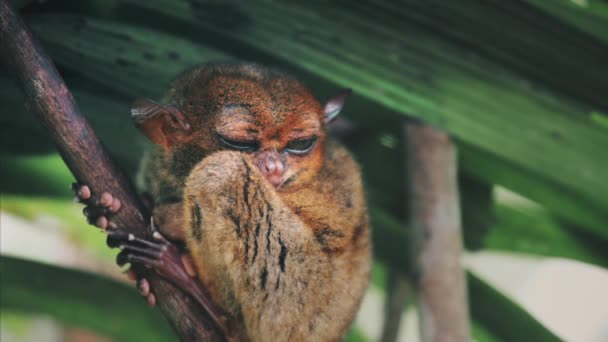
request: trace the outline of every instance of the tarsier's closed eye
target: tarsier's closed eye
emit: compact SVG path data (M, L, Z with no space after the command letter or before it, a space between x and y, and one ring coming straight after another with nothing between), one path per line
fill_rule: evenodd
M240 141L227 138L218 134L219 140L227 147L238 150L243 151L254 151L258 149L259 147L259 143L255 141Z
M290 153L300 155L308 153L314 146L317 140L317 137L313 137L311 138L301 139L290 141L285 148L286 151Z

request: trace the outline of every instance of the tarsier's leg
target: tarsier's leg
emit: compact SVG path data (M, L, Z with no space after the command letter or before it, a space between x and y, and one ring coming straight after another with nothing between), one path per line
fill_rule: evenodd
M333 265L327 255L322 252L311 231L281 200L275 190L263 177L247 156L233 152L220 152L206 158L193 169L185 186L184 201L185 217L190 219L187 240L201 279L218 303L242 324L249 338L256 341L317 340L327 340L338 338L336 330L327 329L322 322L335 319L327 308L339 294L326 282L332 279Z

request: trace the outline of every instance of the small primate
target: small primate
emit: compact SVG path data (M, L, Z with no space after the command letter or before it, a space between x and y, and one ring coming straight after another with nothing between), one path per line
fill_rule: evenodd
M285 74L253 64L208 64L186 71L174 81L160 104L147 100L136 100L131 114L136 124L155 145L144 159L140 177L141 186L154 201L153 222L161 232L155 232L151 241L120 232L111 221L111 214L120 209L120 201L107 192L95 197L87 186L76 186L78 196L90 206L84 209L90 221L105 229L123 250L118 257L119 264L138 262L155 268L160 274L184 289L215 315L214 320L227 327L229 339L259 341L340 341L353 320L368 283L371 263L370 227L359 168L345 147L327 135L327 126L341 110L348 91L343 92L322 106L302 84ZM180 260L175 243L168 240L184 240L194 267ZM144 278L139 283L140 290L153 305L156 299ZM213 303L204 302L199 282L189 276L196 276L206 289Z

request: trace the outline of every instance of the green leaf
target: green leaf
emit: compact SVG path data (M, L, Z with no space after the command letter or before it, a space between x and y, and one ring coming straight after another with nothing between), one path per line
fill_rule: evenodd
M486 331L490 331L492 335L498 337L502 341L533 341L537 342L546 341L560 341L560 339L547 329L525 310L517 304L499 292L494 288L472 273L468 273L467 278L469 297L469 302L472 318Z
M498 164L499 169L488 177L516 174L522 181L504 184L512 190L534 199L556 213L603 237L607 237L608 187L602 176L608 169L608 158L597 158L608 144L607 130L590 119L591 107L578 101L589 101L603 105L604 97L583 89L606 88L606 79L598 76L605 65L595 58L607 48L582 38L565 28L564 36L586 46L547 56L541 69L538 57L532 58L530 51L541 53L522 32L545 36L526 21L517 35L510 36L509 47L491 46L501 51L488 57L472 55L471 50L454 43L453 38L438 35L417 20L403 22L394 28L376 22L396 20L383 10L368 19L359 12L329 7L320 9L290 3L242 2L216 7L201 4L194 7L185 2L146 1L128 0L129 6L117 8L118 17L131 23L143 17L165 25L158 26L224 49L230 53L238 51L247 56L253 51L270 58L283 60L312 74L354 89L356 93L396 111L419 117L448 131L479 160L483 158L483 168ZM111 30L125 32L130 38L124 42L125 48L146 42L138 37L146 32L158 38L158 49L167 49L175 38L127 25L92 21L79 31L67 28L63 16L55 20L35 18L31 21L45 41L56 50L54 56L64 65L82 65L87 58L98 62L98 66L77 69L91 77L106 76L105 83L132 89L159 78L153 73L137 71L138 66L149 66L138 47L122 51L125 57L108 61L104 54L114 55L120 45L109 44L113 48L102 48L109 41L95 35ZM503 4L480 8L504 22ZM454 28L463 26L467 14L452 6L444 10L459 16ZM526 187L524 183L553 184L558 190L548 192ZM483 41L494 41L504 26L493 25ZM547 27L563 30L543 14L532 12ZM187 51L206 48L181 40L174 40ZM469 173L484 179L476 164L462 165ZM518 72L523 70L542 70L528 79ZM497 62L516 59L518 64L509 69ZM111 79L121 67L125 68L120 82ZM554 76L568 70L568 83ZM99 41L99 47L82 47L87 41ZM422 6L420 16L433 13L431 8ZM560 39L546 37L556 50ZM526 56L500 56L524 51ZM408 36L416 37L415 44L402 39ZM476 32L474 27L462 27L463 32ZM515 6L509 9L518 13L526 8ZM571 97L558 95L565 88ZM376 116L368 118L365 122L378 121ZM561 58L569 53L577 59ZM585 215L571 213L580 209ZM135 85L133 80L147 80ZM399 193L390 198L403 198ZM563 206L573 210L562 211Z
M512 190L542 205L556 215L567 220L581 225L586 230L592 232L603 240L608 240L608 232L606 224L608 220L608 213L600 203L582 200L576 192L558 183L525 170L517 168L511 163L505 160L496 159L490 154L469 146L465 146L459 149L460 165L463 171L474 175L480 179ZM582 164L580 169L586 169ZM569 162L564 158L564 163Z
M44 45L59 64L115 91L128 94L132 101L136 97L146 97L157 98L162 95L170 82L179 74L193 65L214 60L224 60L231 58L226 54L214 49L192 43L184 39L169 35L161 32L113 22L95 20L73 15L39 15L28 18L28 24L41 35Z
M498 204L495 209L496 215L496 224L489 234L484 238L483 244L485 248L510 251L543 256L568 258L598 265L604 267L608 266L607 242L603 240L601 244L596 240L594 244L581 236L579 231L570 228L542 207L536 206L522 206Z
M591 0L580 1L566 0L549 1L539 0L526 0L531 4L549 13L562 21L579 29L601 40L605 43L608 43L608 5L605 1Z
M58 197L69 198L73 198L73 193L69 188L70 184L74 182L74 178L63 161L58 155L38 156L18 156L18 157L0 154L0 163L4 166L0 170L0 189L3 194L8 193L54 196Z
M0 273L2 277L2 289L0 297L3 310L36 314L47 314L67 324L92 330L119 341L172 341L176 337L158 312L147 307L139 294L129 286L91 274L6 256L0 256Z
M480 324L474 320L472 320L471 325L471 334L473 338L473 341L480 342L500 342L501 340L493 334Z
M368 341L368 338L355 326L350 329L345 339L346 342L364 342Z

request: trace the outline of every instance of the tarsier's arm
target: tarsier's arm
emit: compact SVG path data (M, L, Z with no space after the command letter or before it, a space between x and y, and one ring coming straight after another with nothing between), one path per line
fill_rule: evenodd
M181 242L185 242L185 223L183 215L183 201L168 203L156 205L153 209L152 215L159 228L159 231L167 238L173 241Z
M352 234L358 227L333 227L340 236L332 236L334 249L314 232L317 228L327 230L332 228L309 226L283 202L276 190L267 182L246 156L232 152L219 152L205 159L195 167L187 181L184 194L184 210L189 222L187 237L188 245L196 264L200 279L207 287L216 301L235 318L243 320L237 322L250 339L263 341L280 340L328 340L339 339L351 320L358 306L361 293L366 286L369 269L369 250L366 217L359 217L359 237ZM332 212L332 207L326 207L321 215L332 216L345 213Z
M329 169L321 171L319 180L313 186L290 193L280 193L267 182L248 156L234 152L219 152L206 158L192 170L184 188L183 202L161 205L156 208L155 217L161 221L163 215L173 218L176 210L183 210L183 220L165 219L166 226L175 231L180 223L186 235L187 245L196 265L198 276L215 302L231 319L224 321L237 339L250 339L256 341L279 340L339 340L352 319L366 285L370 267L369 260L370 246L364 200L357 169L349 154L336 144L331 142L327 156ZM199 288L182 274L160 268L161 272L196 298L200 298ZM126 247L125 251L136 261L147 261L136 255L138 250ZM139 247L142 242L138 240L133 243Z

